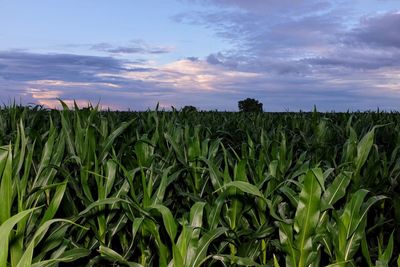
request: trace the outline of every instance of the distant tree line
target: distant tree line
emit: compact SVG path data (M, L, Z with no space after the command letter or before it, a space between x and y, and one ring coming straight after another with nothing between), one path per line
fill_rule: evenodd
M263 112L263 104L258 101L258 100L251 98L247 98L238 102L238 107L240 112ZM182 107L181 111L186 113L191 112L197 112L197 108L193 106L189 105Z

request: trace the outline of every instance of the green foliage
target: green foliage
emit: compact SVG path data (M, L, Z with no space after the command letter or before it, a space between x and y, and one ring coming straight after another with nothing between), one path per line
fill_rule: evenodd
M238 105L239 111L244 112L263 112L263 104L261 103L257 100L251 98L247 98L238 102Z
M197 112L197 108L193 106L185 106L180 110L183 112L187 112L185 113L192 112Z
M0 266L214 266L395 266L400 264L400 199L398 195L400 188L400 116L396 113L298 113L254 113L178 112L150 111L138 113L101 111L96 107L70 109L63 103L63 111L46 110L41 107L7 107L0 110Z

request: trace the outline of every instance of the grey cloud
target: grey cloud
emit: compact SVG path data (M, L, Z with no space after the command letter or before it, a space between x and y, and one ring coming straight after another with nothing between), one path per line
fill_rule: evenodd
M187 2L193 2L202 4L207 5L215 5L220 7L233 8L238 8L244 11L249 11L255 13L259 13L268 14L285 11L286 13L293 14L300 14L306 12L323 10L328 8L332 5L332 1L322 0L300 0L296 1L288 0L282 0L278 1L274 0L184 0Z
M340 35L345 37L336 46L327 53L312 58L308 58L303 61L313 65L350 68L355 69L371 69L392 68L396 69L400 68L400 30L400 13L391 12L384 14L362 19L357 27L347 32L344 32Z
M125 68L124 70L131 72L145 72L156 71L156 69L155 68L141 67L136 67L134 68Z
M159 46L153 46L148 44L141 40L134 40L136 41L132 41L129 45L119 46L115 46L111 44L107 43L100 43L92 45L91 48L93 50L101 51L110 53L115 54L162 54L169 53L171 52L171 48Z
M356 44L362 44L375 46L379 47L400 48L400 12L392 12L372 17L368 17L363 19L358 27L357 27L349 34L347 36L349 42L353 42Z
M193 62L197 61L200 59L197 57L189 57L185 58Z
M132 47L127 47L122 46L118 47L106 50L105 51L112 53L131 54L160 54L169 53L170 51L169 49L165 48L150 48Z
M372 69L370 70L391 67L396 68L400 67L400 53L380 53L373 55L367 53L363 53L351 51L339 51L338 53L330 55L326 57L320 57L305 59L303 61L309 64L321 66L342 67L356 69Z
M119 74L126 72L145 72L154 71L155 69L144 67L140 67L128 68L124 66L126 61L110 57L91 56L68 54L40 54L23 52L4 51L0 51L0 80L2 84L9 83L7 84L16 83L22 84L25 82L40 80L56 80L69 82L86 83L111 83L123 86L126 90L126 87L136 87L148 89L152 86L141 82L123 78Z
M114 47L111 44L107 43L102 42L104 43L99 43L92 45L91 44L91 49L93 50L106 51L113 48Z
M208 59L206 59L208 63L215 65L218 64L222 64L222 62L219 58L218 60L218 56L214 54L210 54L207 58Z
M215 30L215 32L218 36L227 40L233 45L233 50L237 51L237 55L247 55L250 57L270 56L279 57L288 57L315 51L315 49L323 46L334 45L338 42L338 36L343 29L343 19L340 12L336 10L329 10L321 13L315 12L303 14L303 16L297 17L283 16L279 14L271 16L267 16L248 12L231 11L209 12L200 12L188 14L179 14L174 18L177 22L184 23L204 25Z
M225 6L236 6L247 11L227 10L178 15L175 19L183 23L199 24L214 29L216 34L233 44L233 49L229 51L223 51L211 54L205 59L211 64L220 64L230 68L263 73L267 73L307 75L311 72L324 72L327 68L376 69L387 67L399 67L400 55L396 49L400 47L400 12L394 12L361 19L360 24L349 31L346 23L352 15L351 9L343 13L343 5L336 4L332 1L321 9L309 10L300 16L281 15L281 13L275 11L270 17L253 10L267 5L284 7L288 6L288 1L245 1L205 0L200 2L212 3ZM293 5L307 5L305 1L300 1ZM308 1L309 4L321 3L321 1Z
M0 77L6 80L22 81L48 79L61 80L66 79L70 81L97 81L95 74L103 72L118 72L123 70L123 61L115 59L111 57L87 56L68 54L39 54L23 52L4 51L0 51Z

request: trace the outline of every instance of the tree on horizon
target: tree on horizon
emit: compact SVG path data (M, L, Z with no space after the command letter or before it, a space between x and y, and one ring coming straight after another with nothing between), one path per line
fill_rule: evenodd
M247 99L239 101L238 103L238 107L240 112L263 112L263 104L258 101L258 100L250 98L247 98Z

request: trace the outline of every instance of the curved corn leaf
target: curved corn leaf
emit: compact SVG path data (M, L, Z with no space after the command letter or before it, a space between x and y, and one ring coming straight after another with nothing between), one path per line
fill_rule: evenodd
M225 264L233 265L234 264L240 266L262 266L254 261L253 259L249 258L235 256L229 255L218 254L211 257L214 259L222 262Z
M215 229L208 232L200 239L196 249L195 256L191 262L190 262L189 266L194 267L200 267L201 264L206 257L206 254L209 246L213 240L214 240L223 234L227 231L227 229L223 227L222 227Z
M321 202L321 211L323 211L329 208L333 205L339 200L346 195L346 190L351 180L351 173L345 172L343 172L338 175L333 181L331 185L327 188L322 197Z
M51 225L51 224L59 222L63 222L71 224L79 227L83 229L88 230L88 228L86 228L75 223L69 220L63 219L53 219L47 221L42 225L38 228L29 244L21 258L17 266L18 267L30 267L32 262L34 247L39 243L46 233Z
M166 229L169 236L172 242L174 242L177 231L177 226L172 214L170 210L166 207L162 205L156 204L158 205L153 205L149 207L150 210L153 209L157 210L160 214L161 213L163 220L165 229Z
M41 267L54 266L55 263L66 262L72 262L90 255L90 250L89 250L85 248L75 248L64 252L57 258L34 263L30 266L33 267Z
M110 260L116 262L128 265L130 267L143 267L142 265L134 262L130 262L126 260L119 254L113 250L109 248L104 246L100 246L99 249L100 254L104 256Z
M226 184L225 184L218 190L216 191L222 190L222 188L234 187L246 193L265 199L264 195L261 193L257 187L247 182L241 181L233 181Z
M7 266L7 262L9 246L9 237L12 230L15 225L25 217L31 213L38 208L33 208L28 210L22 211L8 219L0 225L0 257L0 266Z

